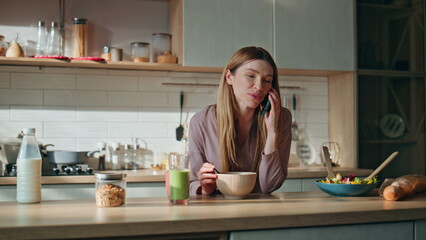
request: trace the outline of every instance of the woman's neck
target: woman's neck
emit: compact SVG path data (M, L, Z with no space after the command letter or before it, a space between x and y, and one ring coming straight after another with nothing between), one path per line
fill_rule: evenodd
M238 132L239 141L242 145L243 144L245 143L249 136L250 129L253 122L253 118L255 113L255 109L247 109L241 110L241 108L238 114L239 134Z

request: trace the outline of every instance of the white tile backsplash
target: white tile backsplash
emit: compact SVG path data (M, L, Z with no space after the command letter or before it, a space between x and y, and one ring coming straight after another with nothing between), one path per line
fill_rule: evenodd
M103 91L107 90L120 91L137 91L138 87L138 80L136 76L123 76L115 75L117 76L94 75L77 75L77 89L86 90L94 90Z
M36 128L36 138L44 137L43 136L43 123L41 122L29 121L24 122L12 121L3 121L1 122L0 123L0 134L1 138L16 138L23 128Z
M0 72L0 88L10 88L10 73L8 72Z
M186 143L176 141L175 130L180 121L179 102L179 91L184 91L185 97L182 121L189 121L193 114L206 106L216 102L218 87L176 86L164 86L163 82L174 83L198 83L218 84L221 73L195 73L156 71L89 69L50 67L43 68L33 67L14 67L0 66L0 139L14 137L25 127L36 127L38 141L55 144L53 149L94 151L99 141L107 142L118 141L122 143L131 143L131 137L139 137L147 141L149 149L155 152L179 152L185 149ZM300 127L304 129L317 151L328 138L328 94L327 77L280 76L280 86L298 86L302 89L281 89L282 98L290 99L287 106L291 106L291 95L296 92L298 98L297 115Z
M108 93L100 91L86 91L62 90L64 91L56 90L46 90L44 93L44 101L45 105L52 106L106 106L108 101L107 100Z
M43 103L43 92L42 90L38 90L16 89L0 89L0 104L6 104L27 105L42 105Z
M108 127L106 122L44 122L44 137L49 138L62 138L66 137L73 138L103 137L107 137L107 129Z
M165 71L148 71L130 70L108 70L108 74L111 75L118 75L137 76L158 77L168 77L169 73Z
M151 122L125 123L114 122L110 122L108 125L108 137L116 138L124 136L133 137L139 137L143 138L148 137L156 138L157 137L168 137L168 127L167 123Z
M9 121L10 119L10 106L8 105L0 105L0 121Z
M109 100L108 101L108 105L113 106L121 106L142 107L166 107L168 102L167 100L168 98L166 93L139 92L109 92L108 95Z
M11 73L11 88L22 89L76 89L76 76L72 74L55 74L33 73Z
M130 122L138 122L138 108L122 107L121 108L117 107L77 107L77 121L88 121L103 122L101 121L107 122L111 121Z
M15 121L46 121L76 121L76 112L75 107L62 106L60 107L38 106L11 106L10 111L10 120Z
M27 66L29 67L23 66L0 66L0 72L36 72L40 73L44 71L44 68L40 67L33 67Z

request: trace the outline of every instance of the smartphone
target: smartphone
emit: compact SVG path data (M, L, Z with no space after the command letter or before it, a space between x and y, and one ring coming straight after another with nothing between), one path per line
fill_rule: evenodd
M269 112L271 109L271 107L269 99L269 95L270 94L266 95L261 104L262 104L263 108L261 114L261 116L263 116L267 113L265 112Z

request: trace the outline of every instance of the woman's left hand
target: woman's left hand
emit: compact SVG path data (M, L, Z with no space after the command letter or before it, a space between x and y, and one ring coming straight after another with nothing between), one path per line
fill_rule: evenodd
M269 154L273 152L277 149L277 145L276 141L278 132L278 124L280 115L281 107L281 106L277 91L275 89L271 89L269 93L269 99L271 106L271 110L265 114L264 119L265 124L267 131L267 137L264 149L264 154Z
M268 133L268 135L277 133L279 117L280 116L281 104L278 95L277 91L275 89L271 88L271 92L270 90L268 97L271 105L271 110L265 114L265 123Z

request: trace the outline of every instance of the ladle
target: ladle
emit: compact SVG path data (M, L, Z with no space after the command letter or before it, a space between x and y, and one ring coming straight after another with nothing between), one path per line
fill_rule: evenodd
M328 179L332 179L336 177L335 173L333 172L332 165L330 157L329 150L327 146L323 146L323 152L326 164L328 174L327 177Z
M386 160L367 177L363 180L369 181L367 180L370 180L375 176L389 164L398 154L398 151L392 153Z

